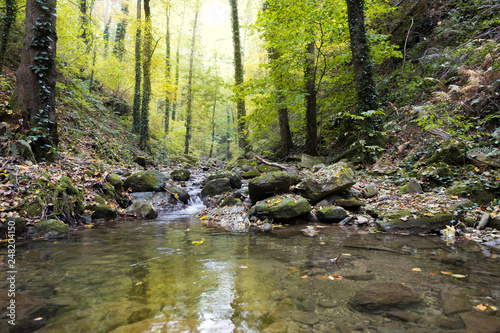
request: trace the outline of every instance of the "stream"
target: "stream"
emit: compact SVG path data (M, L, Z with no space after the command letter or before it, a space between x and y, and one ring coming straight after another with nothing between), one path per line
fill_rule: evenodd
M179 210L164 212L155 220L118 220L75 232L68 238L51 241L30 241L16 247L17 291L24 297L32 297L31 304L40 304L40 312L18 310L18 325L11 328L11 332L327 332L465 332L465 324L468 332L495 332L499 319L493 306L500 306L500 268L498 256L487 248L470 241L447 244L436 236L409 236L371 233L364 229L327 225L314 237L306 237L300 230L305 226L290 226L267 233L234 234L208 228L191 215L204 207L199 200ZM376 313L361 312L354 309L350 302L356 293L368 286L387 282L403 284L423 299L421 303L409 309ZM486 330L469 330L472 325L486 325ZM8 282L2 281L0 289L8 289ZM486 309L473 309L479 304L487 304Z

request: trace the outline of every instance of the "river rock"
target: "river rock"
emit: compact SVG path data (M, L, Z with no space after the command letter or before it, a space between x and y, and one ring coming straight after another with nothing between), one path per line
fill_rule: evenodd
M409 212L404 214L394 214L384 217L382 221L380 219L376 221L377 226L380 230L388 232L400 232L423 233L437 233L448 225L451 225L453 219L454 221L454 215L450 213L443 213L430 216L415 214L410 214Z
M240 189L242 185L241 179L238 175L234 173L221 171L222 172L217 172L208 176L203 182L203 186L204 186L214 179L224 178L228 178L230 180L230 184L232 189Z
M53 316L57 311L58 307L45 299L23 291L16 290L15 295L15 316L16 314L15 326L8 326L11 328L1 332L33 332L46 324L46 318ZM7 307L10 303L10 299L8 290L0 289L0 318L7 318L8 311ZM40 318L44 318L41 320L33 320L36 318Z
M226 196L221 202L219 206L222 207L236 205L240 205L242 201L232 196Z
M188 192L186 190L179 186L173 185L167 185L166 190L171 194L172 194L178 198L182 203L187 204L190 198L190 196Z
M229 178L218 178L210 181L204 186L201 192L202 197L213 196L221 194L226 192L230 192L232 189Z
M130 189L134 192L158 192L163 191L164 184L168 177L160 171L156 170L149 170L147 171L141 171L133 174L127 178L124 182L123 186L126 190Z
M298 186L304 190L304 196L310 200L312 204L314 204L331 194L340 192L346 190L356 183L354 177L354 173L347 163L340 162L324 168L303 180Z
M405 309L421 302L422 300L419 296L406 287L401 284L392 282L386 283L374 283L358 291L354 297L350 300L350 304L359 311L368 312L379 312L387 310L400 309Z
M285 193L289 192L290 184L290 176L285 172L279 171L277 172L272 172L264 174L258 177L251 180L248 187L251 201L253 205L258 201L262 200L277 194Z
M373 185L369 184L371 185L367 185L362 191L362 194L364 198L371 198L377 196L378 192L377 188Z
M143 167L144 168L152 167L156 167L157 166L157 162L151 159L149 159L143 156L139 156L135 158L134 162Z
M250 170L245 172L240 176L244 179L252 179L261 175L262 173L260 171L256 170Z
M117 212L112 208L105 204L97 204L99 205L95 205L87 207L87 209L91 210L93 212L92 215L92 220L112 220L117 218Z
M190 179L191 173L188 169L179 169L172 171L170 175L174 181L186 181Z
M320 156L311 156L306 154L302 154L301 157L300 167L305 168L313 168L313 166L326 163L325 162L325 158Z
M417 179L413 178L411 179L410 179L408 183L401 188L401 193L406 194L419 193L423 193L422 187L421 186Z
M307 200L297 195L291 194L287 194L278 196L257 202L250 210L250 214L258 217L262 219L268 218L269 219L288 219L300 216L308 213L311 211L311 207Z
M360 209L361 207L365 205L365 203L361 201L354 198L350 198L352 199L339 199L335 200L335 204L344 208L351 211L356 211Z
M344 208L336 206L323 206L325 207L321 207L316 210L316 215L319 220L323 222L338 222L342 220L347 217L348 214Z
M495 199L494 194L486 189L484 185L481 181L464 180L456 183L447 190L447 194L453 195L464 198L469 198L473 202L483 205L487 205L488 204Z
M246 208L242 206L238 206L234 205L211 209L207 209L203 211L204 216L202 221L210 227L221 229L225 231L236 232L244 232L248 231L250 224L247 213Z
M313 325L319 322L319 319L317 315L313 312L297 311L293 311L291 314L291 318L295 321L304 324L309 325Z
M121 191L123 188L123 182L118 175L114 174L108 174L106 177L106 181L113 186L116 191Z
M68 225L63 222L59 220L53 219L45 220L40 221L34 225L33 229L33 233L30 235L34 238L42 237L49 238L54 238L66 236L69 234L70 229Z
M446 288L440 291L440 295L441 301L443 305L443 314L447 316L459 313L466 312L471 310L472 306L468 298L461 290L452 288Z
M148 219L153 219L157 217L158 216L158 212L150 202L145 200L140 200L142 201L137 201L133 203L130 207L128 207L126 211L127 215L133 215L141 218Z
M459 314L460 318L464 321L466 328L465 332L467 333L471 332L476 333L483 333L500 332L500 318L496 316L476 312L471 312L463 313Z

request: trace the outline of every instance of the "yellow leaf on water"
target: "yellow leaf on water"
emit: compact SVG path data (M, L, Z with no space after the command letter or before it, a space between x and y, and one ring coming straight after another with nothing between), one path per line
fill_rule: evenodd
M318 244L322 245L325 245L325 242L321 242Z
M445 271L441 271L441 274L449 275L453 275L453 273Z
M452 274L452 277L459 278L465 278L466 276L467 275L457 274Z
M489 308L493 310L493 311L497 311L497 307L495 306L490 305Z
M422 270L419 268L413 268L412 271L420 272Z
M488 305L486 304L480 304L474 307L474 308L478 310L483 311L487 309L488 307Z
M308 278L308 276L306 275L300 277L303 279Z
M199 219L201 220L204 220L209 216L205 215L207 216L203 216Z

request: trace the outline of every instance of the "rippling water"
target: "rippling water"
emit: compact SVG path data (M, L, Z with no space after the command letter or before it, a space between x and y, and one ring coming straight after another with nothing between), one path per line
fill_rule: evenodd
M20 292L34 296L37 301L52 309L33 325L28 324L39 314L27 313L19 321L26 321L24 332L37 329L41 332L353 332L433 332L442 329L448 332L462 332L469 323L457 314L444 315L442 289L458 289L470 306L470 314L487 313L493 324L499 319L491 308L483 311L473 309L478 304L499 305L500 268L496 255L472 242L447 245L436 237L398 236L368 233L364 231L329 225L316 237L307 237L301 234L299 226L280 229L270 234L227 234L208 228L189 216L196 209L191 206L187 210L169 214L152 221L125 220L74 232L69 239L31 242L17 248L18 281L16 286ZM361 288L380 282L401 282L424 299L422 304L405 312L398 318L384 312L377 314L357 312L348 303ZM465 275L462 279L446 275L441 271ZM329 280L333 273L342 276L343 280ZM338 264L330 261L341 254Z

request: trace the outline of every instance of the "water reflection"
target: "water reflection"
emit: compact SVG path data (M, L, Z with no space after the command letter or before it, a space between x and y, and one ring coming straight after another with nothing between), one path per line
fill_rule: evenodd
M499 317L487 309L480 313L472 307L479 304L500 305L500 269L495 254L485 257L480 246L473 243L457 243L449 247L437 237L394 236L332 226L322 229L317 237L305 237L300 232L301 226L278 230L272 234L229 234L206 228L183 211L151 221L125 220L77 232L69 239L52 242L31 242L18 249L19 281L17 287L21 293L34 295L39 308L54 309L50 312L25 311L19 320L26 322L22 332L29 332L40 328L31 324L36 317L43 317L43 326L38 332L263 332L279 332L287 330L295 332L395 332L421 328L443 329L454 332L462 332L467 324L469 314L488 316L481 320L494 328ZM364 313L354 310L349 302L360 289L380 281L402 283L425 300L420 306L401 312ZM458 299L467 299L466 307L451 313L445 312ZM461 278L445 275L442 271L466 276ZM335 274L345 279L335 280L327 278ZM203 238L205 243L197 246L192 243ZM454 290L448 300L447 291L450 287ZM340 256L337 263L330 261Z

